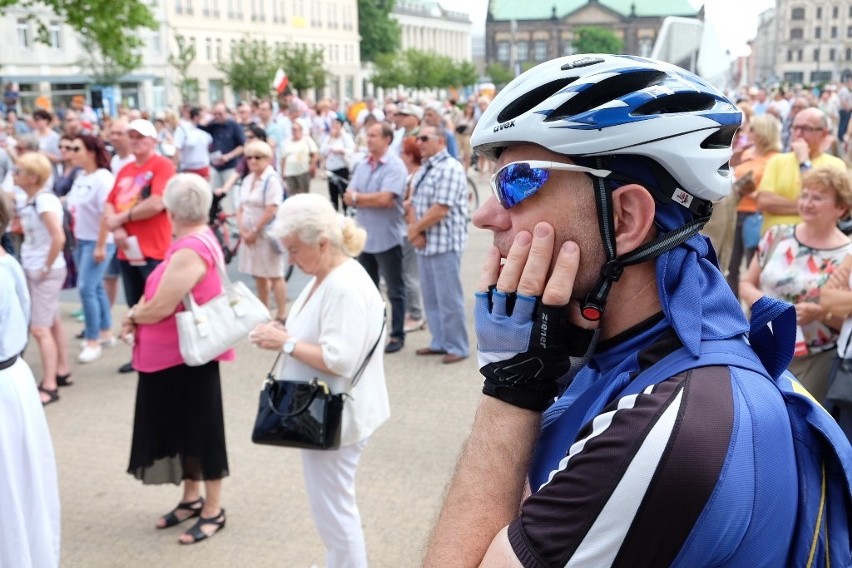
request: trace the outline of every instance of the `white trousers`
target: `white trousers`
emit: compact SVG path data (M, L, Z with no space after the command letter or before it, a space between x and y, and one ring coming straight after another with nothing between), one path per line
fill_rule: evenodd
M315 526L326 548L326 568L367 568L366 548L359 510L357 506L354 483L357 466L361 455L367 444L368 438L354 444L332 451L302 450L302 463L308 499Z
M60 543L60 505L54 452L48 426L31 370L23 359L19 358L15 364L0 372L0 568L55 568L59 565Z

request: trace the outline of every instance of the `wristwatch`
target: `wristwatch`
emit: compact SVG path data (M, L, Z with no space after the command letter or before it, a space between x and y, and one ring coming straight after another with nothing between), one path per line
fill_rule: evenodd
M291 337L291 338L287 340L284 344L283 348L283 352L288 355L292 355L296 346L296 344L299 340L296 338Z
M812 165L811 161L810 160L806 160L806 161L800 163L799 165L800 169L804 169L806 170L811 169Z

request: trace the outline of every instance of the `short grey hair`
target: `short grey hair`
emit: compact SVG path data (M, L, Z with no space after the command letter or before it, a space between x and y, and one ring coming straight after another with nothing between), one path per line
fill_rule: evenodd
M324 239L350 257L355 257L362 251L366 240L366 231L360 227L350 218L337 212L328 199L317 194L299 194L288 198L280 206L275 220L270 231L274 238L284 238L292 235L297 237L303 242L310 245L317 245Z
M208 182L198 175L190 173L182 173L173 176L166 186L163 198L164 205L172 215L173 219L186 223L206 223L209 217L209 212L212 202L212 192Z

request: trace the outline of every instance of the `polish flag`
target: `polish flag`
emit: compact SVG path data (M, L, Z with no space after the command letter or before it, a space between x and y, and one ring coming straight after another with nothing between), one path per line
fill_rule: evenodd
M286 74L283 69L279 68L276 73L272 83L273 88L275 88L277 93L280 94L284 92L288 85L289 81Z

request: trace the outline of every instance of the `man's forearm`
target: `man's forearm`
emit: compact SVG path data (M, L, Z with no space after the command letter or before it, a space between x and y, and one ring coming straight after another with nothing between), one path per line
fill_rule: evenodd
M792 200L770 192L762 191L757 194L757 209L762 212L777 215L794 215L798 214L798 209L796 200Z
M422 217L414 222L411 228L413 232L420 233L425 232L430 227L440 222L449 213L449 208L443 205L435 204L430 207Z
M161 213L165 208L161 197L157 196L152 196L145 199L133 207L130 211L130 216L132 221L138 221L147 219L155 216Z
M472 430L459 459L439 516L430 538L423 566L433 568L479 566L495 535L517 516L524 488L534 444L539 432L540 414L511 406L492 397L482 396Z

